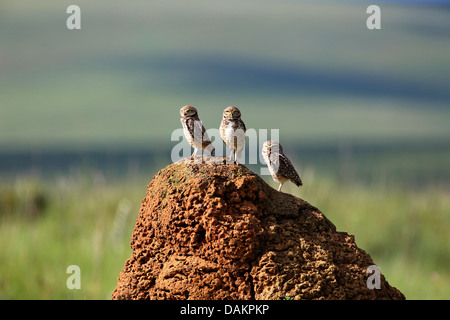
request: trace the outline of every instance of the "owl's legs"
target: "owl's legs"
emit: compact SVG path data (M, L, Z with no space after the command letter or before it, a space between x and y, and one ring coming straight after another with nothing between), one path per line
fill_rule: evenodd
M230 156L227 158L227 164L229 159L230 162L233 161L234 157L234 150L231 150Z
M195 160L196 155L197 157L197 153L199 150L199 148L195 148L194 146L194 151L190 158L192 164ZM202 151L201 158L201 163L203 163L204 162L203 153Z
M234 164L237 164L237 138L238 137L234 136L234 146L233 150L234 156ZM232 159L233 161L233 158Z
M196 155L197 155L198 150L199 149L194 147L194 151L190 158L191 162L193 162L193 159L194 161Z
M280 183L278 190L279 191L281 191L281 189L283 185L283 183Z
M242 149L238 151L235 150L234 157L234 162L235 164L239 164L238 160L236 160L242 156L242 151L243 151Z

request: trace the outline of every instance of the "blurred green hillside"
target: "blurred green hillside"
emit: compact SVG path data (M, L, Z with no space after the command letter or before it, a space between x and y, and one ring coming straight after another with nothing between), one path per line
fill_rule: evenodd
M66 25L68 1L3 0L0 6L0 225L0 299L108 299L116 284L118 274L130 254L129 243L146 185L154 174L170 162L170 151L179 141L170 141L173 130L180 128L179 108L187 104L195 105L206 128L218 128L224 108L232 104L240 108L248 129L280 129L280 140L287 154L294 162L305 184L300 190L288 184L282 190L301 197L321 209L340 230L355 234L357 244L371 255L391 285L396 286L410 299L450 299L450 202L450 33L449 6L442 5L381 2L381 30L367 30L366 25L368 3L361 1L284 1L280 0L176 1L76 1L81 9L81 30L67 30ZM82 272L82 290L68 290L66 268L73 264L79 265ZM260 165L249 165L258 174ZM276 185L269 177L264 177L269 184Z
M222 110L230 104L241 108L249 128L281 128L280 138L293 144L350 141L367 143L374 142L411 141L418 142L449 141L450 57L450 24L447 13L441 7L382 4L382 30L369 31L366 27L366 4L289 1L180 1L110 1L106 4L101 2L81 1L81 30L67 30L66 25L68 1L46 1L40 4L30 1L3 1L0 8L1 77L0 82L0 145L3 150L31 148L146 147L162 143L171 146L170 137L172 130L179 127L178 110L182 105L192 104L198 107L201 118L207 128L218 127Z

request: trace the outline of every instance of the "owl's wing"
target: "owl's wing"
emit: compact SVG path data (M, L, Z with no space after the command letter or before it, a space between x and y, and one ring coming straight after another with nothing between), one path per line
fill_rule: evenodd
M278 159L279 163L278 170L278 174L280 174L283 176L288 178L298 186L299 186L303 185L302 181L300 178L298 173L288 158L282 153L280 153Z
M186 125L192 137L200 139L204 142L210 142L210 140L207 134L205 129L200 120L197 120L192 118L188 118L186 122ZM194 136L194 133L199 134L201 133L201 136L197 137Z
M244 122L241 120L239 120L239 121L241 125L241 127L244 131L245 132L246 131L246 127Z

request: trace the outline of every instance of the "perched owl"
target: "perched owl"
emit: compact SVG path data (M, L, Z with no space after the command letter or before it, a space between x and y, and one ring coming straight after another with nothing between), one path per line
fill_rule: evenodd
M244 123L241 119L241 112L237 107L231 106L226 108L223 112L223 117L220 126L220 134L222 139L228 148L232 150L230 157L232 161L234 157L234 163L237 164L237 159L240 155L245 144L245 134L246 128Z
M262 154L274 181L281 183L277 191L280 191L284 183L288 180L290 180L299 187L303 185L302 181L299 176L297 172L290 161L285 155L281 146L278 142L271 140L267 140L263 145Z
M196 109L194 106L186 105L181 108L180 111L181 118L180 120L183 127L185 136L190 145L194 148L194 151L190 158L192 159L196 156L197 152L200 148L204 149L210 152L213 157L215 154L215 149L207 134L205 129L200 120Z

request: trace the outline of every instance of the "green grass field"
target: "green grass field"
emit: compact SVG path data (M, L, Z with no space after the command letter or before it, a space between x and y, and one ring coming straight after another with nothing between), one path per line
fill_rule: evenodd
M126 180L122 183L107 182L98 175L83 175L55 179L51 184L38 179L17 180L13 186L0 188L0 299L109 299L125 261L131 254L129 243L142 199L145 195L145 183ZM306 170L302 173L305 185L301 190L287 184L285 192L291 192L321 209L339 230L354 234L358 245L370 254L391 285L400 289L408 299L448 299L450 278L449 266L450 256L448 249L450 218L448 211L450 204L450 189L432 185L420 191L393 184L358 185L341 183L336 179L325 178L311 170ZM66 272L68 265L78 265L81 270L81 290L70 290L65 286L69 276ZM268 183L275 187L274 182L267 179Z
M131 252L128 245L140 205L140 201L145 195L145 188L132 188L128 185L114 186L99 185L88 179L59 179L52 188L46 183L28 179L16 182L13 189L3 190L2 196L9 195L10 210L1 214L1 266L0 291L2 299L109 299L120 271ZM78 265L81 270L81 290L67 290L66 281L69 276L66 272L68 265ZM32 203L35 196L45 197L46 205L42 211L33 211ZM2 204L8 203L4 197Z

